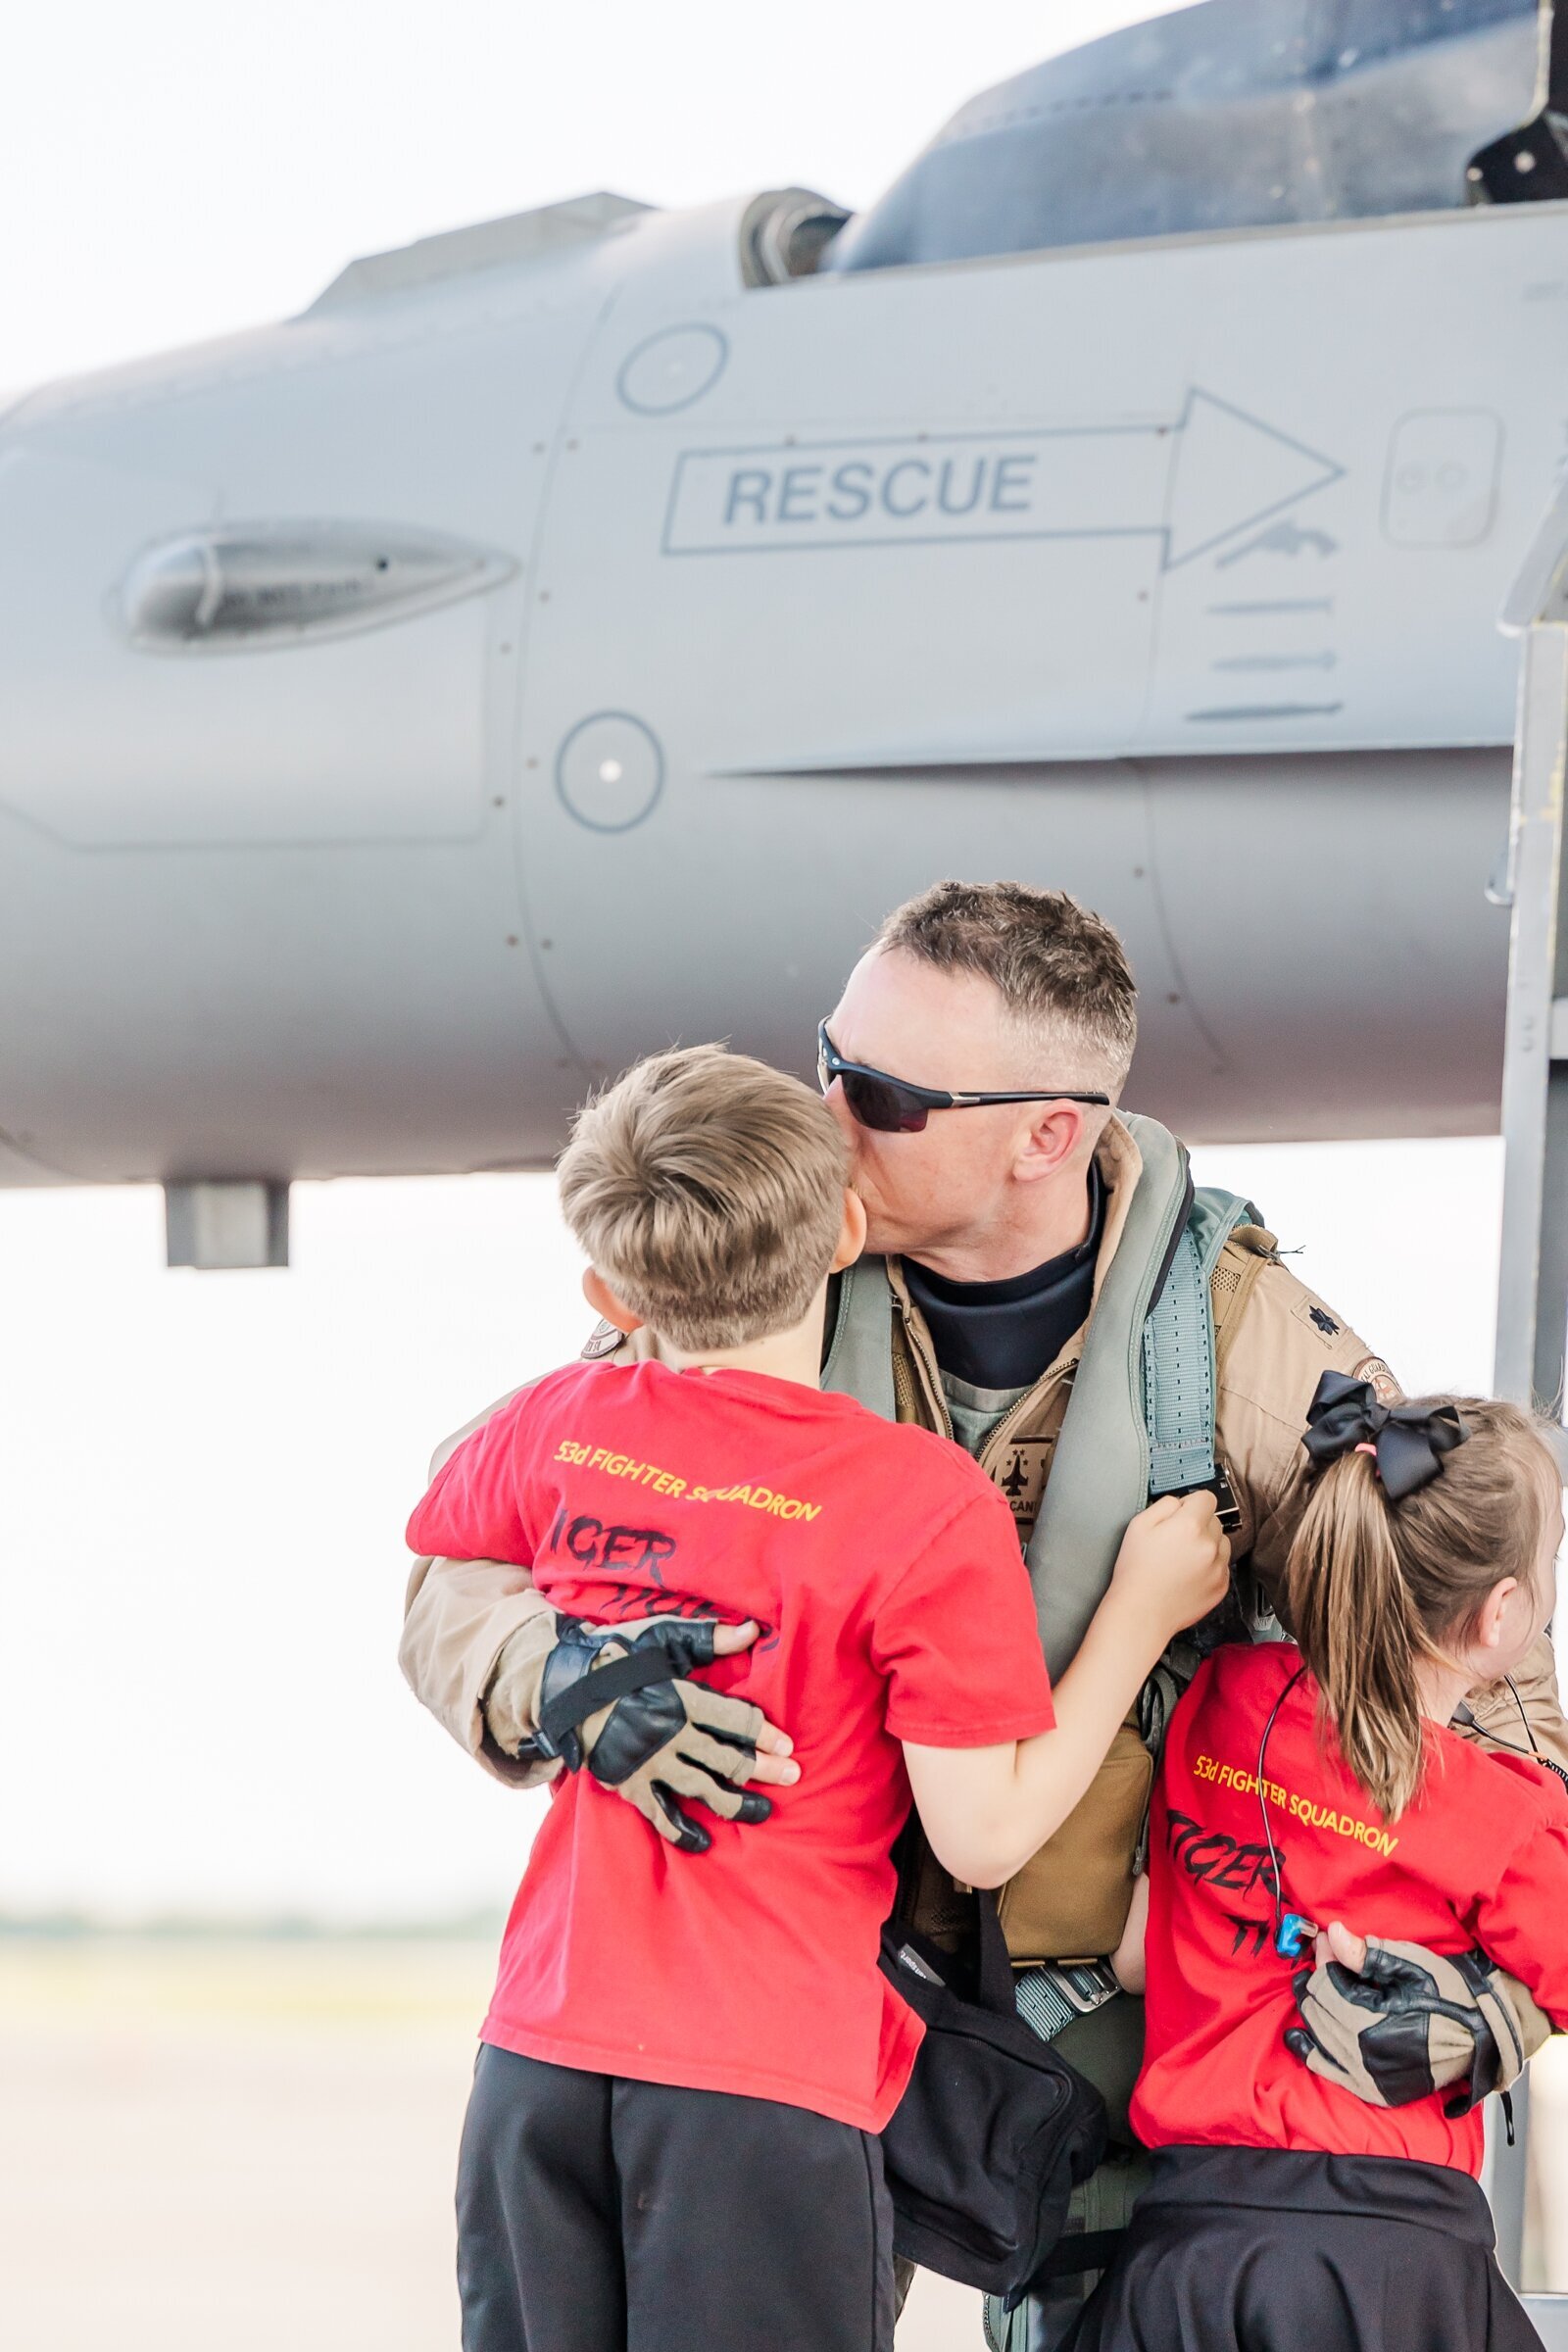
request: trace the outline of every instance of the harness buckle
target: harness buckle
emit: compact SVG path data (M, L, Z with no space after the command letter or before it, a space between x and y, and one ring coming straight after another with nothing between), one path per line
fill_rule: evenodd
M1233 1537L1242 1526L1242 1511L1225 1468L1217 1464L1210 1491L1214 1494L1221 1527L1227 1537Z

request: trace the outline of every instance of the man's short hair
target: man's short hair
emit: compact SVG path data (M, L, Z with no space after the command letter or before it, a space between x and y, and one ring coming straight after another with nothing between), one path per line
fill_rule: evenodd
M1117 1094L1128 1073L1137 1038L1137 989L1122 942L1111 926L1066 893L1004 880L982 884L943 880L890 913L877 936L881 951L898 951L942 970L977 973L996 986L1010 1021L1049 1068L1039 1073L1069 1086Z
M802 1321L829 1269L842 1226L849 1155L838 1126L819 1096L797 1080L758 1060L710 1045L653 1055L639 1062L580 1111L558 1168L561 1198L567 1224L597 1271L629 1308L684 1351L732 1348L788 1328Z

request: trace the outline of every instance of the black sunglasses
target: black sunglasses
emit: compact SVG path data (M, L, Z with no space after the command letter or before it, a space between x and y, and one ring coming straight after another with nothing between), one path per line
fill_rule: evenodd
M875 1132L920 1132L933 1110L1042 1101L1060 1101L1107 1106L1111 1099L1104 1092L1077 1093L1056 1089L1034 1092L955 1093L916 1086L870 1067L846 1061L833 1045L823 1021L818 1028L817 1073L824 1096L836 1079L842 1083L845 1101L857 1123Z

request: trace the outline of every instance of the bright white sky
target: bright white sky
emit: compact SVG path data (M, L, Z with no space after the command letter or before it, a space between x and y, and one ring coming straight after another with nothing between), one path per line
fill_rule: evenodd
M0 1672L0 1913L73 1905L122 1918L164 1910L414 1918L506 1900L528 1835L532 1804L490 1787L415 1708L392 1665L404 1567L400 1532L435 1439L506 1387L575 1350L585 1324L573 1252L542 1177L297 1187L291 1271L207 1276L163 1271L161 1197L148 1191L0 1195L6 1342L0 1353L0 1449L8 1482ZM11 388L297 311L355 254L602 186L669 206L794 180L862 205L966 96L1053 51L1153 12L1139 0L796 1L781 11L718 0L277 0L261 12L177 0L60 0L12 16L0 100L0 384ZM1499 1197L1499 1151L1481 1143L1281 1148L1200 1153L1199 1175L1253 1194L1314 1282L1413 1385L1487 1384Z

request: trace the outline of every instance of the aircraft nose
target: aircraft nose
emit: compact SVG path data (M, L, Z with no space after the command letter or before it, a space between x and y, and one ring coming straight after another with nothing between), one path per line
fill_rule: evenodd
M220 487L138 463L131 428L102 400L89 418L51 410L43 429L26 402L0 427L0 1181L244 1178L525 1164L549 1159L578 1084L539 995L525 944L508 742L486 724L486 686L512 557L423 528L283 514L218 522Z

